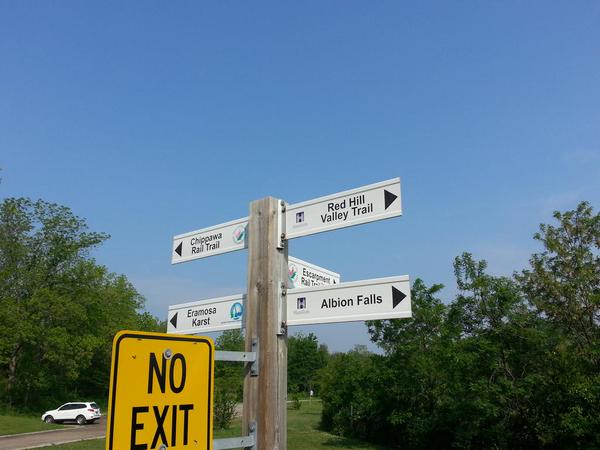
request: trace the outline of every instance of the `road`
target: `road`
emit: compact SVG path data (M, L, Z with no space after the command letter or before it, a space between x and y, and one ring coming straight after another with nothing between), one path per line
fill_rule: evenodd
M106 428L105 418L103 417L97 423L80 426L73 426L63 429L48 431L22 434L18 435L0 436L0 450L17 450L35 448L47 446L54 444L59 444L97 438L102 438L105 436Z

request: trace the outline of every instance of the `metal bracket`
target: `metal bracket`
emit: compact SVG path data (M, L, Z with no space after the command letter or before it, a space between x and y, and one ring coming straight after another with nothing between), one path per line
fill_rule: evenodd
M286 203L282 200L280 200L277 207L277 249L284 249L286 240L285 227L285 219Z
M256 450L256 422L250 422L249 431L249 436L220 439L213 440L213 450L219 450L232 449L243 448L251 450Z
M253 337L252 340L251 346L254 354L255 352L256 358L252 363L250 367L250 376L253 377L257 377L259 374L259 342L258 337Z
M215 351L215 360L218 361L248 362L252 362L256 361L257 357L256 352L249 352L227 351Z
M250 375L254 377L259 375L258 352L259 347L258 342L258 338L254 337L256 338L252 338L252 352L224 351L215 351L215 361L251 362L252 363L250 367Z
M286 303L287 289L286 285L283 281L278 288L279 295L278 296L278 301L279 301L277 313L276 334L279 335L285 335L287 332L287 328L285 323L286 309Z
M279 335L286 335L288 330L288 329L286 321L282 321L280 324L280 330L278 334Z
M278 291L277 320L275 324L275 331L278 336L287 334L287 327L285 326L286 316L286 304L287 282L283 280L288 280L288 273L287 254L285 260L285 268L282 280L281 284L277 287ZM286 211L287 205L284 200L279 200L277 211L277 229L278 243L277 248L284 251L287 242L286 235Z

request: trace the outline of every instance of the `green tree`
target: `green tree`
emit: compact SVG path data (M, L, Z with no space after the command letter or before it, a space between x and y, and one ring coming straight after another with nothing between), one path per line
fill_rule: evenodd
M317 373L326 363L328 356L327 346L319 345L318 338L312 332L307 335L299 333L294 336L289 337L288 342L288 392L308 392L316 387Z
M217 361L215 367L215 393L214 414L215 428L220 429L229 427L236 413L237 402L241 402L243 395L244 367L242 363L229 361ZM244 351L245 344L245 339L241 329L226 330L216 339L215 346L217 350L224 351Z
M382 418L377 406L378 392L381 386L379 377L380 373L376 368L377 357L364 349L357 348L347 353L338 353L331 355L326 366L319 371L319 382L321 386L320 396L323 402L323 407L321 424L326 429L341 435L351 435L363 437L368 437L372 427L377 428Z
M436 296L441 286L426 287L418 278L412 288L412 320L368 322L372 340L382 348L384 355L334 355L322 373L323 393L323 426L343 434L352 434L396 448L431 449L459 448L466 449L600 449L600 377L598 363L599 349L600 219L586 202L573 211L554 213L559 225L542 225L536 237L545 249L531 257L531 267L514 277L496 277L487 273L487 264L464 252L453 262L459 292L450 304L443 304Z
M449 377L448 386L453 394L447 406L446 427L455 430L452 437L455 446L461 448L493 447L504 448L536 448L541 444L532 422L531 402L536 398L531 388L543 373L544 361L542 357L546 344L546 334L542 322L531 312L527 302L516 282L509 277L495 277L486 273L487 262L474 260L470 254L465 253L455 260L454 266L459 292L454 302L449 306L446 330L448 334L442 361Z
M444 412L446 406L452 403L451 394L448 390L449 378L444 361L450 346L446 326L447 308L437 296L444 286L438 284L428 287L421 279L415 279L411 291L412 310L413 316L410 320L371 321L367 323L371 338L385 353L376 366L377 373L374 377L377 381L372 395L380 417L369 428L371 435L363 436L374 441L390 445L401 445L410 448L445 448L451 440L445 423L448 418Z
M218 350L229 351L244 351L245 339L241 329L225 330L215 341L215 345Z
M519 278L525 291L537 309L569 337L571 348L596 368L600 370L600 270L600 214L594 214L590 204L583 202L574 210L563 213L555 212L553 217L559 222L558 226L542 224L539 231L533 237L544 245L544 251L533 255L530 260L531 268L523 271Z
M143 306L144 300L125 277L110 273L105 267L97 265L89 256L89 252L108 238L106 234L88 231L85 221L75 216L68 208L54 204L21 198L8 198L0 204L0 393L4 404L22 409L29 409L49 405L84 394L105 395L108 383L112 338L117 331L124 328L135 329L151 326L147 316L141 318L137 311Z
M218 361L215 366L215 382L217 394L232 398L236 401L241 401L243 394L243 385L244 369L243 364L239 362L223 361ZM215 344L216 350L227 351L244 351L244 345L245 339L241 329L225 330L216 340Z
M558 223L554 225L542 224L539 231L533 237L544 245L542 252L532 255L529 269L523 271L517 277L535 309L548 327L548 349L545 355L546 378L542 378L536 386L540 399L538 417L540 439L549 446L560 448L600 448L600 217L587 202L582 202L573 210L553 215Z

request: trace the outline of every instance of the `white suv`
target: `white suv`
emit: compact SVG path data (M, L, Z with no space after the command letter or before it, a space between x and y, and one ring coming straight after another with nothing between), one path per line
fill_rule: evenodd
M93 402L71 402L65 404L54 410L46 411L42 416L42 420L48 423L67 421L75 421L80 425L87 423L92 423L100 418L101 416L100 410L97 404Z

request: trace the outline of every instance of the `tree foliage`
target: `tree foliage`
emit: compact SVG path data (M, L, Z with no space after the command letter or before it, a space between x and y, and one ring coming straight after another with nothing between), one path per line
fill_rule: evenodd
M591 206L583 201L575 210L564 213L555 212L554 217L559 222L558 226L540 225L540 231L533 236L544 245L544 250L532 256L530 262L531 268L523 271L519 279L524 289L535 308L560 332L565 333L572 350L598 369L600 365L600 347L598 346L600 333L600 214L594 215Z
M215 374L216 396L222 396L234 401L241 401L243 396L243 387L244 367L240 362L220 361L215 366ZM216 340L215 344L216 350L227 351L244 351L244 336L241 329L225 330ZM228 402L223 399L223 405Z
M9 198L0 203L0 400L6 405L20 409L39 408L85 396L106 396L109 375L111 345L114 334L121 329L156 329L156 320L147 314L137 313L145 302L125 276L113 274L90 258L89 252L107 239L109 235L89 231L84 220L75 216L68 208L54 204L21 198Z
M437 296L442 287L438 284L428 287L418 278L412 288L413 319L368 322L371 338L383 351L384 355L335 354L321 373L323 388L323 426L338 433L358 436L396 448L529 449L600 449L600 331L599 308L600 278L600 218L587 203L582 203L573 211L555 213L556 225L542 225L534 238L543 244L542 252L531 255L531 267L511 277L499 277L488 274L486 261L476 261L468 252L461 255L454 262L458 291L455 300L445 305Z
M326 346L319 343L317 337L312 333L307 334L299 333L288 338L288 392L302 392L309 393L310 389L315 390L317 383L317 373L326 363L328 356L328 350Z

